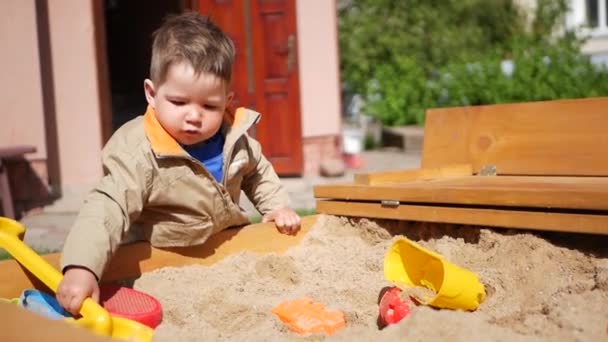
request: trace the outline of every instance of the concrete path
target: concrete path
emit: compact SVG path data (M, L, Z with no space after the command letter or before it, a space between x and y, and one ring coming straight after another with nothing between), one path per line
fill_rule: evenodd
M352 180L354 173L416 168L420 167L420 155L416 153L409 153L396 149L383 149L362 152L363 168L356 170L349 169L344 176L332 178L317 177L311 178L283 178L282 181L289 193L294 209L314 209L315 205L313 194L313 186L319 184L327 184L337 182L347 182ZM62 247L65 237L74 221L87 190L83 189L80 193L65 194L62 198L38 212L30 214L20 220L27 228L25 240L30 246L41 252L59 251ZM249 212L252 217L258 214L246 197L241 204Z

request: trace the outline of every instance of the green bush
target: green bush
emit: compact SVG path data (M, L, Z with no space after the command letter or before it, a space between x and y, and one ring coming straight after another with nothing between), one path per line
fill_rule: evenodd
M13 259L12 255L11 255L6 251L5 250L0 248L0 260ZM59 250L51 249L46 249L42 248L44 249L37 249L36 252L37 253L40 255L41 255L59 252L57 251Z
M593 66L589 58L579 52L583 41L572 34L552 35L567 9L564 0L539 0L533 21L526 27L525 15L509 0L353 0L340 10L340 41L342 77L346 88L363 95L366 101L365 112L379 118L385 125L423 124L425 109L435 107L473 105L588 97L608 94L608 73ZM501 67L502 61L513 61L513 74L506 76Z
M565 44L556 46L534 47L520 51L513 58L514 68L512 76L505 75L501 69L501 59L495 58L488 58L475 63L449 65L442 69L442 74L452 76L440 79L435 87L433 101L427 102L428 107L474 105L547 100L566 98L576 98L597 96L608 94L608 73L604 70L595 68L589 58L580 54L577 49Z
M317 214L316 209L310 208L303 208L299 209L295 209L296 213L301 217L315 215ZM250 216L250 221L253 225L255 223L260 223L262 220L262 216L256 214L251 217Z

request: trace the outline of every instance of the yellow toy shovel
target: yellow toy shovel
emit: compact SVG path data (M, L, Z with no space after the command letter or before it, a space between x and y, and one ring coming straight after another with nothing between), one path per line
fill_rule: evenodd
M120 317L111 316L105 309L88 297L82 304L80 313L82 318L78 319L68 318L64 320L85 328L97 334L114 338L128 340L138 342L148 342L152 341L153 333L152 329L140 323ZM41 257L22 241L25 233L25 228L17 222L8 218L0 217L0 248L4 249L10 254L22 265L54 292L56 292L63 275Z

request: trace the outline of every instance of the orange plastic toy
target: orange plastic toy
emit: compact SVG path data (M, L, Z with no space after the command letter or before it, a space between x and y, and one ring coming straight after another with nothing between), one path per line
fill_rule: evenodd
M291 301L284 301L271 310L276 315L294 331L300 334L317 333L324 333L330 336L345 326L344 314L340 311L327 311L323 304L313 302L308 296Z

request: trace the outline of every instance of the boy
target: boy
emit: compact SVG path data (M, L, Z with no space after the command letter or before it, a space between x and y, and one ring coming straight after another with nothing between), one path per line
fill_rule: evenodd
M69 312L77 314L84 298L91 297L98 302L98 281L118 245L128 239L144 239L159 247L196 245L205 242L210 235L225 228L250 223L238 205L241 189L264 216L263 222L274 221L279 231L285 234L294 234L300 229L300 218L288 205L288 197L271 165L262 154L259 143L247 135L246 131L259 120L259 113L240 108L233 114L227 108L233 96L229 89L235 52L232 41L213 23L193 12L168 18L155 33L149 78L143 82L148 106L146 113L119 128L103 149L104 175L97 187L89 194L66 240L62 257L63 278L56 295L59 302Z

